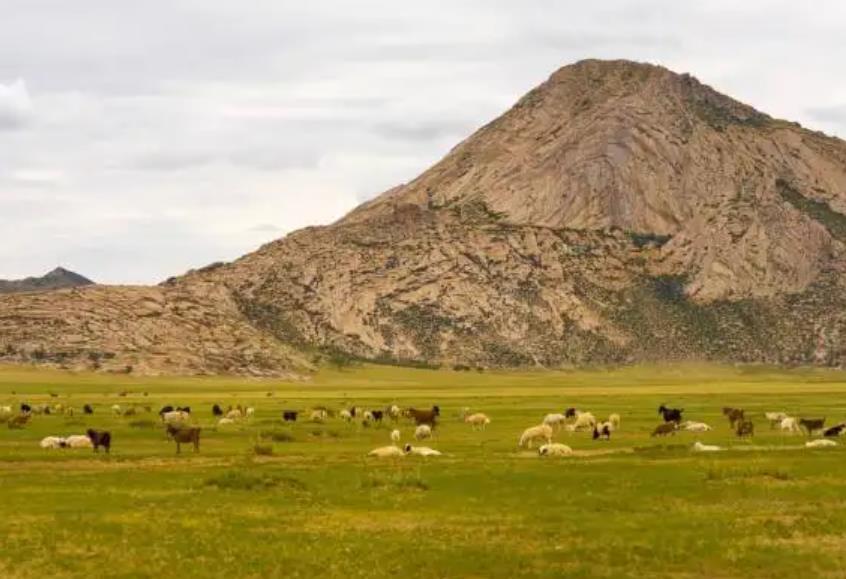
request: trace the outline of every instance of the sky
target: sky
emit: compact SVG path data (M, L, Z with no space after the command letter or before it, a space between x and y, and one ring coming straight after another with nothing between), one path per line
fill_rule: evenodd
M839 0L759 1L600 0L596 2L485 0L416 1L350 0L143 0L0 0L0 279L40 275L60 264L102 283L154 283L215 261L228 261L301 227L331 223L361 202L414 177L560 67L584 58L621 58L651 62L694 75L707 84L765 112L846 138L846 3Z

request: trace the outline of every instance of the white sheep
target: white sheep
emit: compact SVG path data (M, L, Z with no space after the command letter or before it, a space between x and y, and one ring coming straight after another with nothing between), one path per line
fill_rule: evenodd
M420 424L416 429L413 437L417 440L422 440L431 438L432 434L432 429L430 425L426 424Z
M796 418L790 417L786 417L780 422L779 427L782 432L793 433L800 433L801 431L800 427Z
M611 429L615 430L619 429L621 424L621 419L620 415L616 413L613 413L609 415L607 422L611 424L613 428Z
M363 416L362 417L364 422L373 422L374 420L374 416L372 412L368 410L363 412Z
M400 442L401 438L401 433L398 429L394 429L391 433L390 436L391 440L395 443L396 443Z
M489 423L491 422L489 417L483 413L477 413L466 416L464 419L465 423L471 424L473 430L480 429L484 430Z
M255 408L251 407L247 407L245 413L245 417L249 418L253 417L255 414Z
M398 420L400 416L401 412L401 410L399 406L395 404L394 404L389 407L388 411L388 415L394 420Z
M406 454L413 454L426 457L431 456L441 456L442 453L429 447L413 446L410 444L406 444L404 450Z
M66 446L70 448L94 448L90 438L86 435L70 435L65 440Z
M116 415L120 415L122 414L122 410L120 406L116 404L111 407L112 412Z
M542 424L537 426L531 427L525 430L522 434L519 441L519 446L531 448L534 441L539 440L545 440L547 444L552 442L553 429L548 425Z
M693 444L692 450L695 452L715 452L723 450L721 447L714 445L705 445L698 441Z
M319 410L315 410L311 412L310 417L310 421L318 423L323 423L327 417L327 412L321 409Z
M575 431L584 430L593 430L596 426L597 422L593 414L589 412L578 412L577 410L576 419L573 425Z
M394 445L391 445L374 449L368 453L368 456L373 456L382 458L393 457L397 457L406 456L402 449Z
M224 417L220 419L219 419L217 423L218 426L225 426L232 425L236 423L235 420L234 420L230 418Z
M827 448L834 447L838 446L838 443L832 440L828 439L816 439L818 440L809 441L804 444L808 448Z
M789 418L787 414L783 412L765 412L765 417L770 423L771 428L775 428L777 425L778 427L785 418Z
M548 443L540 446L537 453L541 456L562 456L571 455L573 451L571 447L560 443Z
M66 442L64 438L60 437L53 436L49 436L44 438L40 442L40 447L46 449L52 449L63 448L66 446Z
M236 420L241 419L243 415L240 409L234 408L228 411L227 411L224 417L232 420Z
M345 409L341 409L339 413L339 417L343 420L348 422L352 420L352 415L349 410Z
M702 432L707 432L712 430L712 426L702 422L686 421L680 424L680 429L685 431L701 433Z
M558 413L552 413L546 415L543 420L542 423L547 425L557 430L566 422L566 418L564 414Z
M0 415L3 415L12 414L12 407L8 405L3 405L5 406L0 406Z
M162 420L167 424L175 424L189 421L191 417L190 413L183 411L175 410L162 414Z

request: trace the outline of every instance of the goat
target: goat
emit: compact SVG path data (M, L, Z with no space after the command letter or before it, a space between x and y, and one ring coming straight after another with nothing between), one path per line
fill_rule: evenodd
M32 412L32 407L29 405L25 403L21 403L20 405L20 409L21 413L27 414Z
M570 407L565 410L564 415L567 418L571 418L576 416L578 411L575 407Z
M87 415L93 414L93 409L91 405L86 403L83 407L83 413Z
M778 426L782 432L794 433L794 432L798 433L801 432L797 419L792 417L785 417Z
M298 411L286 410L287 411L283 411L283 420L287 422L295 422L297 421Z
M800 418L799 421L799 425L807 431L808 435L810 435L815 431L822 430L825 422L825 418L819 419L810 419Z
M175 408L171 405L166 405L160 409L158 413L160 413L159 414L163 421L165 419L163 418L166 413L173 412Z
M376 422L382 422L384 415L384 411L380 410L372 410L371 413L372 419Z
M218 417L222 416L223 412L221 408L218 404L214 404L212 408L212 412L213 416Z
M663 418L666 424L672 422L677 424L681 422L682 416L684 409L667 408L663 403L658 409L658 412Z
M181 454L181 443L193 443L195 453L199 452L199 448L201 428L197 427L178 427L168 424L167 429L167 434L176 442L177 454Z
M486 415L482 413L476 413L464 417L465 423L471 424L473 430L476 430L478 428L484 430L489 423L490 425L490 418Z
M432 428L427 424L420 424L416 429L413 437L417 440L421 440L431 438L432 434Z
M91 429L87 429L86 434L91 441L95 453L99 452L99 448L102 446L107 454L110 454L111 438L111 434L107 431L98 431Z
M743 421L745 418L745 412L743 409L727 407L724 407L722 410L723 414L727 417L732 428L736 427L737 423Z
M738 437L753 436L754 434L754 424L749 420L741 420L737 423L736 430L736 434Z
M572 448L566 445L559 443L551 443L547 444L544 444L539 447L538 452L539 456L564 456L573 454Z
M668 421L668 422L659 425L655 428L651 434L652 437L661 436L665 436L669 434L675 435L678 425L676 422L672 422Z
M592 436L594 440L601 438L605 438L606 440L610 440L611 433L612 429L610 423L604 423L594 427L593 434Z
M823 436L827 438L837 437L841 436L846 428L846 423L843 423L836 425L827 429L823 432Z

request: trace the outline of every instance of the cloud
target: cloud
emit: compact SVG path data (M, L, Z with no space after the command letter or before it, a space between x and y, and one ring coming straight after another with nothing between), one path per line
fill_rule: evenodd
M32 115L32 103L25 83L22 79L18 79L7 85L0 84L0 131L9 130L16 130L24 127L31 121Z

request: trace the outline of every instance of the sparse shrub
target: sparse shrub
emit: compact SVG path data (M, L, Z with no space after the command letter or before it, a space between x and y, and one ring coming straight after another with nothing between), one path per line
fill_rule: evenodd
M305 491L307 486L299 480L270 473L254 472L243 470L229 470L204 480L204 485L227 490L265 490L280 487L284 487L296 491Z
M156 424L153 420L147 419L140 419L136 420L131 420L128 424L131 428L146 429L151 429L155 428Z
M409 473L402 472L396 473L387 473L380 471L372 473L367 479L362 480L361 485L362 489L367 490L371 490L376 489L380 490L387 489L392 490L425 491L429 490L429 486L422 478L419 472Z
M276 429L275 430L263 431L259 434L260 439L269 440L273 442L294 442L295 438L293 434L290 430Z

